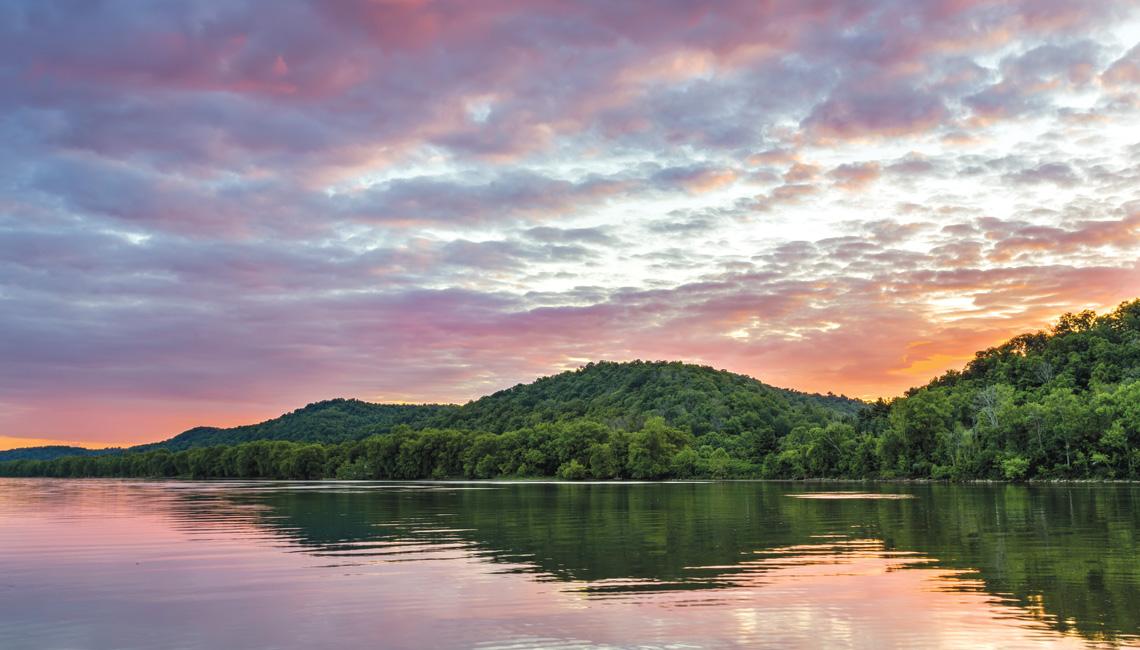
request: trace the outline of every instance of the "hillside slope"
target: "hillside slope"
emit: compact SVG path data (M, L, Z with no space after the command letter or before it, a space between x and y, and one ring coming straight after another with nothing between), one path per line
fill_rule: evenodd
M197 427L164 441L133 447L134 452L162 448L176 451L188 448L266 440L335 443L386 433L401 425L416 429L442 427L500 433L537 424L587 418L620 429L635 430L649 417L662 416L668 424L699 435L713 431L730 435L761 430L783 435L800 423L821 423L837 417L853 415L865 405L859 401L832 395L816 395L771 387L751 377L680 362L633 362L600 362L498 392L460 406L375 404L352 399L335 399L314 403L285 415L261 423L230 428Z
M161 448L176 451L189 448L225 444L237 444L259 440L277 440L332 443L358 439L371 435L387 433L397 426L404 425L416 428L427 426L448 412L457 408L451 405L433 405L375 404L353 399L333 399L311 404L279 417L261 423L230 428L196 427L167 440L133 447L131 451L143 451Z
M439 424L456 428L489 431L499 433L541 423L586 418L618 429L635 430L649 417L660 416L670 425L699 436L711 432L734 434L763 429L773 429L779 434L787 433L795 424L807 421L817 423L846 415L853 415L865 405L860 401L832 395L814 395L772 387L750 377L704 366L674 362L593 362L577 370L546 377L480 398L444 415Z
M462 406L378 404L352 399L336 399L313 403L282 416L260 423L229 428L197 427L163 441L135 446L130 451L170 450L175 451L207 446L241 444L258 440L280 440L296 442L339 443L387 433L400 426L413 429L450 428L500 433L538 424L588 419L622 430L638 430L649 417L661 416L669 425L698 436L710 433L733 435L749 432L761 434L771 443L800 424L818 424L856 414L866 404L843 396L810 394L769 386L751 377L682 362L593 362L582 368L539 379L477 399ZM3 460L35 459L41 460L98 453L78 448L53 447L36 450L0 452Z
M1114 312L1099 316L1092 311L1063 315L1051 331L1022 334L999 346L981 352L961 371L951 371L889 404L877 404L860 418L861 428L882 437L880 471L883 475L946 478L1140 478L1140 299L1120 305Z
M0 451L0 462L22 460L51 460L57 458L72 456L91 456L118 453L123 451L117 448L103 449L89 449L75 446L55 445L46 446L29 447Z
M1140 303L1138 299L1101 316L1091 312L1063 315L1050 331L1025 334L981 353L961 371L951 371L896 399L867 405L841 397L810 395L770 387L750 377L678 362L597 363L501 391L461 406L391 406L344 400L319 403L266 423L226 430L200 429L144 449L156 451L46 461L24 460L0 464L0 474L68 476L191 476L198 477L410 479L436 477L560 476L564 478L688 478L692 477L1013 479L1042 478L1140 479Z

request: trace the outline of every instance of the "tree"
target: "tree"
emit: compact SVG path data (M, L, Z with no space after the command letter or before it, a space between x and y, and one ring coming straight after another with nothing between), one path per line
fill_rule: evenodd
M587 470L585 466L580 463L577 459L571 459L560 466L558 470L558 477L567 480L580 480L586 478L587 474Z
M654 479L666 477L670 470L670 462L679 445L687 443L687 436L680 430L668 426L661 416L648 419L643 428L632 436L630 441L628 466L632 477L639 479Z
M326 455L324 447L317 444L309 444L294 448L289 456L285 466L287 475L291 478L305 480L311 480L323 478Z
M897 443L886 448L896 457L883 459L885 466L894 466L906 476L928 476L935 444L939 437L952 429L953 411L945 389L931 389L921 391L894 403L889 416L889 430L885 436L897 438Z

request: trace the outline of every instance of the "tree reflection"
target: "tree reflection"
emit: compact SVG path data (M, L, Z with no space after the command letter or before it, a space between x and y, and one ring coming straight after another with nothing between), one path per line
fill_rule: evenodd
M383 561L421 548L452 548L546 580L572 582L591 598L669 590L719 589L763 584L764 574L791 561L811 561L810 547L827 563L838 557L869 554L885 561L891 570L919 566L949 569L947 589L981 589L1061 632L1074 631L1089 639L1110 640L1140 635L1140 565L1136 540L1140 524L1140 488L1133 486L952 486L940 485L856 487L859 492L878 490L912 493L914 499L796 499L788 494L819 488L777 483L525 484L345 484L318 488L226 489L212 493L231 507L247 508L249 519L306 549L350 564ZM186 495L187 508L198 497Z

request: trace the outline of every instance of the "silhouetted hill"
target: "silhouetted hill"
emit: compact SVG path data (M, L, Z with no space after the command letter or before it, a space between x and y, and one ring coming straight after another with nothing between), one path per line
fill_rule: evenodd
M52 445L50 446L43 446L20 448L4 451L0 451L0 462L20 460L51 460L57 458L72 456L86 456L101 455L113 453L121 453L121 449L116 448L104 449L90 449L74 446Z

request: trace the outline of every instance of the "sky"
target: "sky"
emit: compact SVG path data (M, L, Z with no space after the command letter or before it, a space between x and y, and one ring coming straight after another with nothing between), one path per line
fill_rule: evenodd
M1140 295L1140 9L1136 3L1058 0L727 0L723 2L514 2L191 0L172 2L15 0L0 4L0 448L60 441L96 446L159 440L197 424L228 425L261 421L313 401L340 396L387 402L459 402L595 360L669 359L701 363L751 375L773 385L868 398L896 396L1017 333L1044 328L1066 310L1107 309Z

